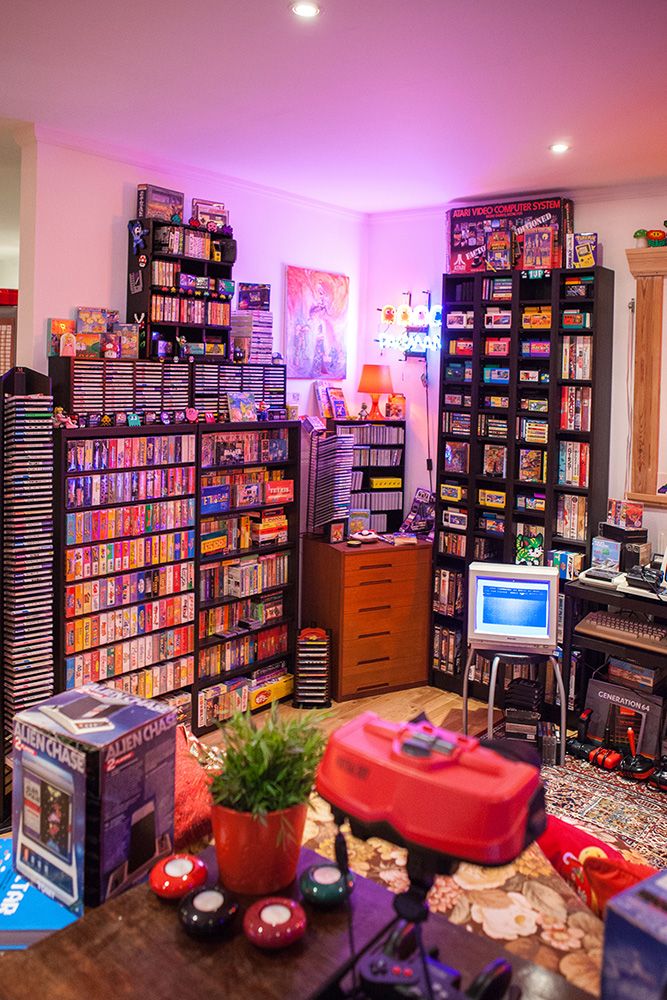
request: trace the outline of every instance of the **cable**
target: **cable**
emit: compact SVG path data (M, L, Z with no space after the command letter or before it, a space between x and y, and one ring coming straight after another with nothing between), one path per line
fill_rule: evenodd
M420 924L416 924L415 930L422 967L428 1000L434 1000L434 993L423 940L422 927Z
M431 445L430 415L429 392L428 359L428 351L426 351L424 360L425 366L425 370L422 376L422 381L425 391L426 415L427 461L427 468L429 475L429 488L431 493L433 493L433 465Z

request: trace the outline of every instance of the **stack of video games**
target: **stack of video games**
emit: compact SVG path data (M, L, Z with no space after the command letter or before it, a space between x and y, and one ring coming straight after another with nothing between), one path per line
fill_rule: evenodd
M37 704L51 695L54 689L53 633L54 620L53 597L53 398L46 395L5 395L4 400L3 425L3 499L4 507L2 527L3 562L3 636L4 736L6 753L10 748L15 713Z
M308 492L308 530L313 531L335 520L347 518L350 512L350 505L353 461L354 455L354 437L350 434L339 434L326 437L314 434L311 440L311 449Z
M293 703L295 707L303 708L320 707L329 707L331 703L330 680L330 636L326 630L318 628L303 628L297 637L295 680Z
M256 403L263 401L267 403L270 409L280 409L286 406L286 369L284 365L236 364L195 359L194 363L194 376L193 405L201 412L211 412L219 415L222 420L228 420L227 392L253 392Z

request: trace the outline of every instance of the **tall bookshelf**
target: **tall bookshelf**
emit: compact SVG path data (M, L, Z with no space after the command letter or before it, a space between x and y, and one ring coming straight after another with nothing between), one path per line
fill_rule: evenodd
M60 429L56 434L55 520L55 644L56 690L61 690L98 680L146 697L164 697L171 701L199 734L212 730L214 719L226 719L235 707L259 707L291 691L297 616L299 463L300 422L264 421L245 423ZM210 670L211 650L221 650L220 669ZM289 676L278 685L278 663ZM281 644L270 645L280 629ZM278 512L285 511L282 529ZM214 588L209 584L218 569Z
M209 350L229 359L229 336L231 328L231 300L233 296L232 268L236 258L236 242L200 228L153 219L139 219L144 232L141 243L136 243L131 231L128 237L127 322L139 322L141 317L140 353L142 357L179 356L179 338L183 338L202 353Z
M539 557L540 540L544 563L550 550L567 551L588 559L591 540L607 510L613 331L613 272L600 266L589 270L515 271L444 275L434 566L434 584L448 582L452 592L434 603L433 685L460 692L465 661L467 608L466 567L474 560L514 563L517 557L517 536L524 561ZM582 327L565 325L572 321L564 310L583 312ZM486 684L472 683L471 695L485 699L488 691ZM526 309L539 316L534 327L523 327ZM506 314L487 327L489 310L499 310ZM577 519L575 505L586 508L586 524ZM440 657L434 643L437 637L445 656ZM439 570L461 575L443 578ZM569 670L565 663L564 676L567 689ZM590 369L583 368L588 354Z
M350 434L354 437L352 476L351 509L370 509L370 529L382 532L396 532L403 522L405 470L405 420L358 421L329 418L327 422L327 429L337 434ZM396 480L396 485L376 486L372 480Z

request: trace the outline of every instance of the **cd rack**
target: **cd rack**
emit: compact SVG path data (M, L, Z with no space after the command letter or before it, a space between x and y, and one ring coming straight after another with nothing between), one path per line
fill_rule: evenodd
M350 513L350 505L354 440L351 434L326 435L321 432L315 431L311 433L308 479L307 514L307 529L309 533L318 531L333 521L349 518Z
M354 439L354 451L350 505L353 510L368 511L368 527L379 532L396 532L403 522L405 469L406 424L404 420L383 419L379 421L330 419L326 420L328 429L339 435L351 434Z
M326 708L331 706L331 634L323 628L307 627L300 630L297 640L293 705L297 708Z
M193 357L188 360L111 359L91 359L71 357L50 357L49 374L52 380L55 405L72 414L93 414L113 416L118 413L153 411L157 416L164 411L171 413L191 407L228 419L227 392L253 392L256 402L265 402L271 410L283 410L286 405L286 369L284 365L235 364L216 357Z
M53 595L53 403L48 377L26 368L14 368L0 379L0 436L2 444L2 459L0 465L0 577L2 589L2 613L0 620L2 679L2 817L9 815L11 779L10 759L14 716L17 712L29 708L53 694L54 688L53 634L54 618Z

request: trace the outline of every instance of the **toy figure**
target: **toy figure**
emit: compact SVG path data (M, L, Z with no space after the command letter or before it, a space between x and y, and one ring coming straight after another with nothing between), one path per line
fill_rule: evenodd
M257 420L268 420L268 416L269 408L268 404L264 401L260 401L257 405Z
M367 403L363 402L359 411L358 418L360 421L364 421L368 419L368 412Z
M633 237L635 240L635 248L645 248L648 246L647 235L647 230L639 228L634 232Z
M180 214L178 213L173 213L170 220L173 224L182 224L182 218Z
M53 421L54 427L58 427L73 428L77 426L76 421L65 413L62 407L56 407L54 410Z
M144 228L140 220L131 220L128 224L128 228L133 240L133 254L136 254L140 251L144 251L146 248L144 236L148 234L148 230Z
M193 228L200 228L201 224L200 222L196 217L192 216L189 220L189 226Z
M645 232L649 247L662 247L667 245L667 232L660 229L652 229Z

